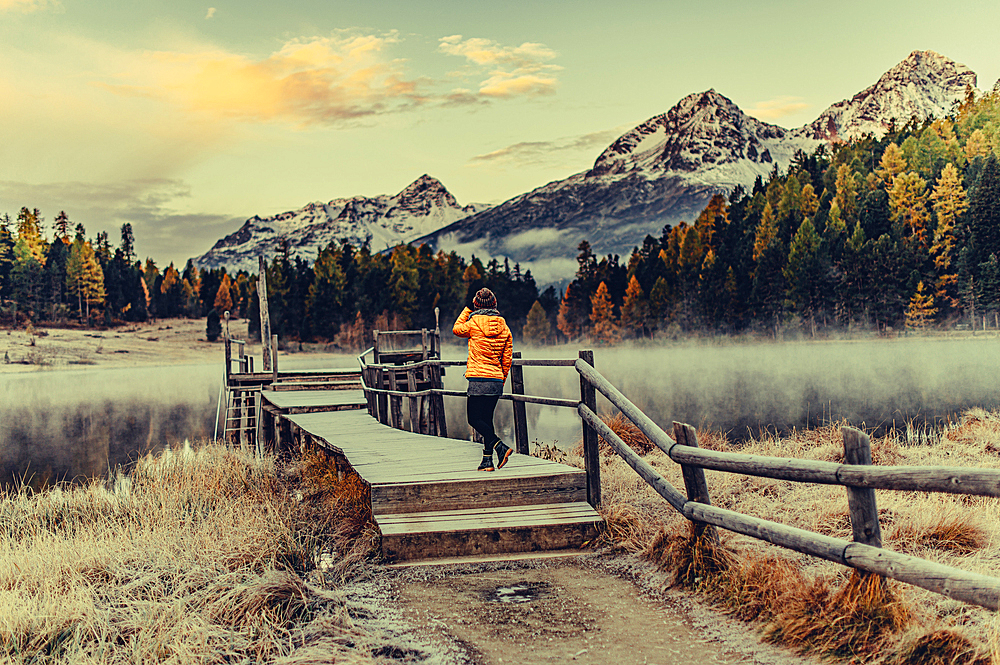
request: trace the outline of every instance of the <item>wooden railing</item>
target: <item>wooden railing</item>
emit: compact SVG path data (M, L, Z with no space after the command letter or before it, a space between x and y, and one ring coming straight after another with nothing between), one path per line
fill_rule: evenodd
M694 427L674 421L672 438L595 369L592 351L581 351L577 360L528 360L516 355L511 372L511 391L501 397L513 403L515 439L518 453L527 454L527 427L523 404L528 403L575 408L581 417L589 502L596 507L601 502L598 439L599 435L641 478L700 531L718 527L864 571L903 581L959 600L993 609L1000 609L1000 579L974 573L883 549L874 489L935 492L1000 497L1000 470L957 467L872 466L869 436L851 427L842 428L846 464L705 450L699 448ZM849 541L712 506L704 469L801 482L846 486L853 539ZM447 437L443 403L444 396L465 396L465 392L445 390L440 376L444 367L466 365L463 361L430 360L401 366L365 365L362 357L362 375L369 412L383 423L402 428L401 401L408 397L412 430ZM596 391L600 393L681 468L686 492L679 491L631 448L596 414ZM573 366L580 375L581 392L579 401L524 394L523 366ZM413 400L426 399L437 416L423 420ZM429 378L421 387L416 374L419 370ZM415 392L400 388L420 387Z

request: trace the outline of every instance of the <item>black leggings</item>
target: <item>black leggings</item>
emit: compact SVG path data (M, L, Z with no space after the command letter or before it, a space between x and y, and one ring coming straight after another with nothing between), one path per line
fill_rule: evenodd
M482 436L484 441L484 455L492 455L495 444L501 440L496 435L493 423L494 410L499 400L500 395L468 395L467 400L467 415L470 426Z

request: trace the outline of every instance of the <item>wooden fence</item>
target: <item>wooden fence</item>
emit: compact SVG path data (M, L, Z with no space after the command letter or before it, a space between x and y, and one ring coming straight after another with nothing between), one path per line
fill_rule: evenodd
M595 507L601 503L598 436L604 439L627 464L674 508L702 530L715 526L861 570L906 582L957 599L991 609L1000 609L1000 578L977 574L883 549L874 489L935 492L1000 497L1000 470L956 467L871 466L870 437L855 428L844 427L845 464L704 450L699 448L694 427L674 421L672 438L595 369L592 351L580 351L577 360L528 360L515 353L511 375L511 391L501 397L513 403L515 440L518 453L529 454L525 403L575 408L581 417L589 502ZM853 541L839 539L713 506L703 469L800 482L840 485L846 487ZM410 400L410 430L447 437L443 400L445 396L465 397L465 392L445 390L441 379L442 367L466 365L464 361L431 360L407 365L365 365L362 359L362 376L369 413L385 424L402 429L402 398ZM596 393L600 393L673 461L680 464L686 492L679 491L620 439L596 413ZM580 376L581 393L579 401L524 394L523 366L573 366ZM421 418L422 408L435 416ZM418 379L418 371L428 378L423 383Z

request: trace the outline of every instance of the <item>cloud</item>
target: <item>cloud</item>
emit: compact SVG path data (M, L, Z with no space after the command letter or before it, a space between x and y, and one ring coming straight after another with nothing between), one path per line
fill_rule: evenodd
M59 3L54 0L0 0L0 12L11 11L18 11L27 13L50 8L56 8L60 7Z
M187 258L202 254L219 238L235 230L245 220L226 215L182 211L180 207L191 195L189 185L178 179L152 178L109 183L63 182L36 184L13 181L0 181L0 213L9 212L13 218L21 206L41 209L47 222L51 222L60 210L66 210L72 224L83 223L89 237L105 230L116 245L121 225L127 222L133 226L137 249L141 256L151 256L163 265L172 261L181 265Z
M775 121L783 117L793 115L810 107L810 104L804 102L801 97L787 96L783 96L769 100L758 102L751 108L746 109L746 113L761 120L770 121Z
M474 156L468 160L471 165L511 163L519 166L534 165L550 165L561 161L569 154L598 149L602 150L628 129L627 124L615 128L571 137L565 137L549 141L535 141L515 143L491 152Z
M465 58L472 69L469 76L479 75L478 94L488 98L504 98L553 94L558 82L555 74L563 68L547 62L556 58L558 53L542 44L526 42L518 46L504 46L486 38L463 38L460 34L440 38L438 50L445 54ZM459 71L451 75L463 75Z
M214 7L209 7L207 11L207 13L205 17L207 19L212 19L214 16L216 12L216 8Z
M137 53L132 65L123 73L109 76L96 84L118 95L154 99L198 113L257 122L284 120L306 125L328 124L405 109L427 102L432 96L421 91L427 82L419 78L408 77L403 67L404 61L384 56L385 47L398 41L398 35L393 32L381 35L355 35L293 39L265 58L256 60L245 55L218 50L193 52L159 51Z

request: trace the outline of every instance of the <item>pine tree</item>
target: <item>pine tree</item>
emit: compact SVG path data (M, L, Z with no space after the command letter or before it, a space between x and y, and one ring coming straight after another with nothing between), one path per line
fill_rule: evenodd
M602 280L595 293L591 298L592 308L590 319L593 325L592 335L595 340L604 343L611 344L619 342L621 338L621 331L613 312L613 307L606 284Z
M522 335L525 341L534 344L543 344L547 342L551 334L551 327L546 313L540 302L537 299L532 306L528 314L526 323L522 331Z
M836 190L835 199L845 223L849 223L857 219L858 210L857 199L857 192L858 188L853 172L848 164L842 164L837 168L835 186Z
M643 291L636 277L632 275L627 288L621 309L621 325L624 331L630 331L637 336L644 337L649 318L649 305L645 298Z
M924 282L920 281L917 286L916 291L910 299L905 318L907 329L920 330L924 330L937 313L938 309L934 307L934 298L932 294L925 291Z
M417 298L419 287L419 277L415 259L409 246L400 245L393 250L391 258L390 293L394 307L394 313L401 318L404 325L410 325L418 306Z
M70 222L67 213L64 211L60 211L53 222L54 234L54 239L62 240L66 244L70 243L69 236L69 230Z
M824 291L823 276L823 268L820 255L820 239L809 219L804 219L790 245L787 263L782 273L788 283L787 298L789 304L809 319L813 334L815 334L815 318L822 305L822 295Z
M338 331L342 317L343 294L346 286L346 279L338 260L337 249L331 245L320 251L313 267L314 277L309 289L306 304L311 333L323 339L332 340Z

